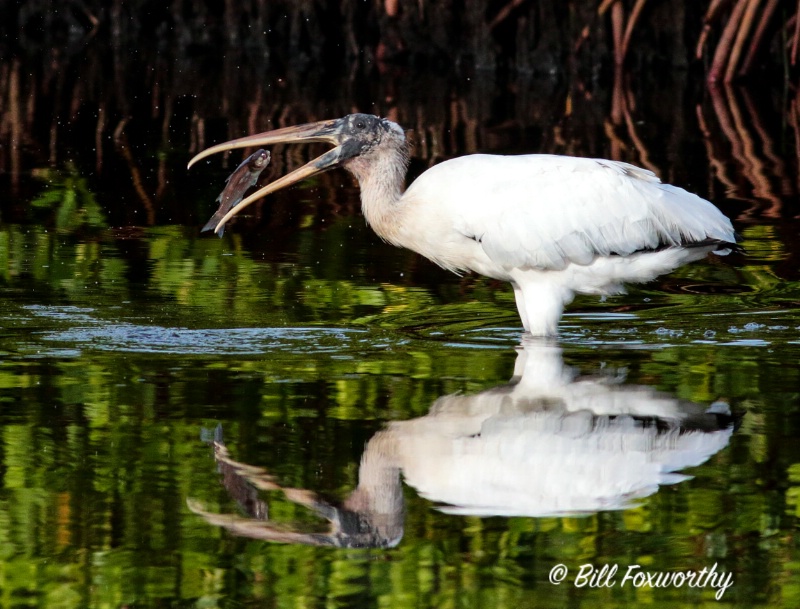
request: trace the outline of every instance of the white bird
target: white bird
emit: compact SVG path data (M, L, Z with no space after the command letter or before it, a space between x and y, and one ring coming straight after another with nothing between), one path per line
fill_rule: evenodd
M738 420L722 400L708 406L686 401L646 386L624 384L621 375L585 377L563 363L561 349L549 341L524 336L518 352L511 382L470 395L458 393L439 397L425 415L409 420L392 421L367 442L359 464L357 488L339 505L329 503L310 490L284 487L265 469L232 460L218 430L207 438L212 443L223 484L251 518L209 512L192 500L188 507L211 523L241 535L273 541L344 547L392 547L400 543L404 527L404 494L401 480L446 513L479 516L563 516L633 508L664 485L678 483L690 478L680 471L702 464L728 445ZM328 532L307 533L271 522L266 504L255 490L283 491L287 499L312 510L332 524Z
M413 250L456 274L471 271L512 283L518 310L525 330L535 335L555 335L563 309L577 294L610 295L624 293L623 282L643 283L711 252L722 255L738 249L733 225L713 204L678 187L661 183L654 173L623 162L608 160L537 154L514 156L475 154L448 160L425 171L403 192L410 146L402 128L394 122L368 114L353 114L342 118L279 129L218 144L193 157L188 167L211 154L233 149L290 142L328 142L337 147L264 187L234 206L217 224L214 232L220 232L228 220L249 204L277 190L312 175L342 165L359 181L363 214L374 231L388 243Z

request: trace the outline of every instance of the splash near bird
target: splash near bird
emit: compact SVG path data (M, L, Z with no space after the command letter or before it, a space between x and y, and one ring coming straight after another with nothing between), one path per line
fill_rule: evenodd
M394 122L364 113L341 118L279 129L218 144L193 157L188 166L214 153L240 148L291 142L326 142L336 147L296 170L272 182L233 206L216 224L218 234L232 217L260 198L310 176L340 166L350 171L360 184L362 209L367 222L384 241L413 250L456 274L471 271L511 283L524 329L534 335L555 335L562 312L577 294L610 295L624 293L623 282L643 283L712 252L723 255L739 249L731 222L711 203L680 188L662 183L652 172L619 161L538 154L511 156L474 154L445 161L425 171L404 191L405 176L409 158L409 145L402 128Z
M201 230L201 232L214 229L217 234L221 237L224 231L224 225L219 225L221 220L235 205L241 201L246 191L256 184L260 175L270 162L270 152L259 149L242 162L232 174L226 179L226 186L217 199L220 203L216 212Z

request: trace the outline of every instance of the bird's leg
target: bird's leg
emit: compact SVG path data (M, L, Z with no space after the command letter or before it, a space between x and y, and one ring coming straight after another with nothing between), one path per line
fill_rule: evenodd
M556 336L558 332L558 323L565 306L572 301L574 294L571 290L548 282L534 279L524 282L522 286L518 282L513 282L515 297L518 310L526 331L535 336Z
M511 284L513 288L518 312L522 322L525 331L530 333L530 328L525 307L525 299L522 290L516 282L512 282Z

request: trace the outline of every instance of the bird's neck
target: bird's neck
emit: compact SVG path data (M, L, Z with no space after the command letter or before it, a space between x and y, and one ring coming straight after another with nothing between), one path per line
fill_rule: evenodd
M404 192L408 155L405 149L393 149L370 159L357 157L350 162L347 167L358 180L361 192L362 211L367 222L379 236L390 242L395 243L402 216L403 207L401 199Z

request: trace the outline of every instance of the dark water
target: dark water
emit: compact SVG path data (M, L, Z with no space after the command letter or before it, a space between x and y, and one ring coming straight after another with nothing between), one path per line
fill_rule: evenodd
M195 606L200 607L538 607L717 606L789 608L800 604L800 311L796 111L779 90L705 92L683 76L629 84L560 82L374 73L308 87L308 82L274 82L249 64L205 73L193 62L154 70L146 94L126 95L136 84L103 79L102 59L91 57L53 81L39 64L5 62L0 190L0 358L0 605L47 607ZM485 278L451 276L412 254L384 245L363 225L355 186L344 173L330 173L254 207L220 239L198 234L237 155L185 172L187 158L204 145L276 125L339 116L354 109L386 113L416 131L412 174L451 156L474 151L543 151L618 158L655 169L666 179L711 198L733 219L748 253L700 262L606 302L583 297L570 307L557 345L522 341L510 289ZM622 577L638 570L656 575L707 571L730 576L730 585L644 587ZM314 151L273 149L277 175L299 165ZM228 453L216 460L208 441L220 424ZM558 564L570 571L560 586L548 579ZM617 570L588 582L589 569ZM259 540L232 534L224 526L248 532ZM256 495L245 479L267 488Z

